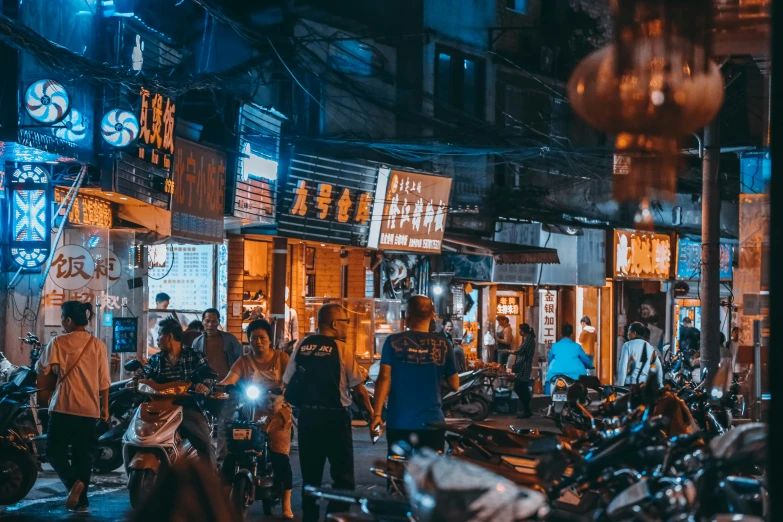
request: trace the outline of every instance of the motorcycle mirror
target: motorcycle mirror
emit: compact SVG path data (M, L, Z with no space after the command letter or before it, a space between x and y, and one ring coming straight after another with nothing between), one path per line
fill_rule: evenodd
M127 361L124 365L124 369L129 372L134 372L142 368L142 363L137 359Z

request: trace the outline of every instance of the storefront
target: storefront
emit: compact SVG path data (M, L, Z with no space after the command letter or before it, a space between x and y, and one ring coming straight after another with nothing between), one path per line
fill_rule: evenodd
M670 342L673 322L672 311L673 300L672 265L672 239L669 235L652 233L647 231L615 230L613 245L613 273L616 320L615 329L616 334L612 362L615 374L622 346L625 342L627 326L634 322L640 322L650 329L650 342L660 350L666 342Z
M497 296L503 295L504 286L514 285L520 300L528 306L521 307L524 312L518 321L527 323L536 330L539 346L539 355L547 356L550 345L561 338L562 328L566 323L574 327L574 341L582 340L586 351L595 363L598 375L608 374L606 355L611 346L606 335L611 329L611 308L607 305L611 295L611 289L605 278L605 235L603 231L584 228L561 227L537 223L503 223L495 236L497 240L515 244L539 246L556 250L559 263L513 264L495 264L493 272L493 282L499 283ZM586 316L591 324L582 325L581 321Z
M678 282L674 287L674 317L672 334L679 349L679 342L680 326L686 317L691 319L695 328L701 330L701 309L700 290L701 260L701 245L699 241L681 237L678 241L676 275ZM734 312L732 285L734 254L734 245L727 243L720 243L720 261L721 299L720 318L721 332L729 339L732 327L736 325L736 318Z

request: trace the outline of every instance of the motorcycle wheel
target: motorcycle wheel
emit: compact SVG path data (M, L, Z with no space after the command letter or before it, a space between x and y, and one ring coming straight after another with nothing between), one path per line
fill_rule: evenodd
M128 487L130 494L130 502L133 509L137 510L150 495L154 487L157 478L155 473L149 469L134 469L129 472Z
M101 444L96 448L95 457L93 463L93 469L95 473L104 474L110 473L120 467L123 463L123 457L121 448L117 445L105 444Z
M252 492L251 484L246 476L237 475L235 478L232 485L231 496L231 501L237 512L244 518L246 515L249 505L253 499L251 498Z
M489 413L489 404L485 401L477 397L472 397L471 403L479 406L477 410L474 412L465 415L470 419L475 422L479 422L484 420L488 417Z
M27 495L34 485L37 479L38 472L38 468L35 460L31 454L15 449L4 448L0 457L0 505L10 505L20 501Z

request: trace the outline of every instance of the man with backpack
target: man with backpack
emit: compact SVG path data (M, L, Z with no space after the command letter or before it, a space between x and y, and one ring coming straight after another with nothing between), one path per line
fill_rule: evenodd
M660 386L663 384L663 374L659 357L656 349L649 343L645 341L646 327L637 321L629 326L628 340L623 346L618 371L618 385L623 386L642 383L646 382L650 371L654 366Z

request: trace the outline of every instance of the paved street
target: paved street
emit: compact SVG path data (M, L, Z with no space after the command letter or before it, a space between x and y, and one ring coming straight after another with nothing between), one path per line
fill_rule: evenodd
M98 521L113 521L125 519L130 509L124 473L120 471L94 477L95 484L91 488L91 509L89 514L72 514L66 511L63 504L67 492L49 467L47 471L40 475L36 485L25 500L16 505L0 509L0 520L5 522L71 519ZM385 481L368 473L375 460L384 458L386 449L385 439L381 439L375 447L371 444L366 428L354 427L354 441L357 485L359 489L385 488ZM554 428L552 422L539 417L529 420L521 420L514 417L492 416L486 422L503 427L513 424L517 426L544 429ZM295 514L301 515L301 482L297 452L293 451L291 457L294 474L294 491L293 498ZM260 502L251 509L249 518L261 518L262 514ZM328 468L324 476L328 478ZM276 514L280 512L278 507Z

